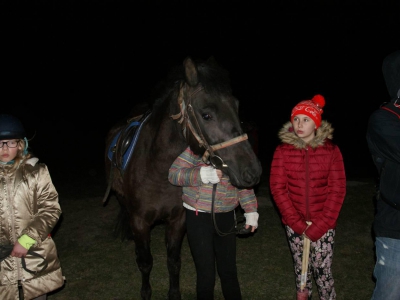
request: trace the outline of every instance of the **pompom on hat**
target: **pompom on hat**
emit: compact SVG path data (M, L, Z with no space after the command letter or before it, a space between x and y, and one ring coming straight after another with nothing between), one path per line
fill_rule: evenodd
M318 94L317 94L310 100L305 100L300 102L292 109L291 116L291 122L293 122L294 117L297 115L302 114L306 115L312 119L315 123L317 128L320 126L321 122L321 116L323 112L322 108L325 106L325 99L322 95Z

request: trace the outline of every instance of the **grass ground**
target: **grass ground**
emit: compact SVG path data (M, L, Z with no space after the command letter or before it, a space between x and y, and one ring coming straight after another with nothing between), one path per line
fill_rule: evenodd
M102 207L102 199L106 187L103 179L97 181L95 172L78 184L59 178L54 180L59 191L63 214L54 235L63 269L67 281L63 288L49 295L49 300L69 300L80 299L139 300L141 277L136 265L133 242L122 242L112 237L112 231L118 208L117 200L112 196L107 206ZM237 262L242 292L244 300L295 300L295 289L291 257L278 213L268 196L268 187L264 180L257 190L260 201L259 214L260 212L259 229L255 235L244 238L238 238L238 249ZM333 268L338 300L366 300L370 298L374 285L372 278L374 263L374 247L371 235L371 225L373 217L373 205L374 181L366 179L359 181L349 181L346 198L338 223ZM163 225L159 225L152 231L152 248L154 259L154 265L151 276L154 300L166 299L168 284L166 265L166 255L163 242L164 237ZM185 238L182 251L181 285L182 299L195 300L195 271L187 243ZM223 299L218 281L215 300ZM314 288L313 299L318 299Z

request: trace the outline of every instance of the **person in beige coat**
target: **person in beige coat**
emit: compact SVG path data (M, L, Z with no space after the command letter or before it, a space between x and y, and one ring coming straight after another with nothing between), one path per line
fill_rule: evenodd
M1 113L0 118L0 245L13 245L11 254L2 261L0 267L0 298L5 300L14 299L38 299L42 300L47 298L47 294L63 286L65 279L63 275L55 244L51 236L51 232L57 223L61 214L61 210L58 199L58 194L52 182L47 166L38 162L38 159L28 152L28 142L23 125L16 117ZM31 254L31 250L43 257L47 263L47 268L44 260ZM26 266L21 263L24 259Z

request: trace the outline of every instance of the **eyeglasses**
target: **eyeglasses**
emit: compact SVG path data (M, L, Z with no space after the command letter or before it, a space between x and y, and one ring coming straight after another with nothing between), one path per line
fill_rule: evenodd
M19 142L21 141L19 140L10 140L8 141L0 141L0 146L1 144L0 148L3 148L5 144L9 148L13 148L17 147Z

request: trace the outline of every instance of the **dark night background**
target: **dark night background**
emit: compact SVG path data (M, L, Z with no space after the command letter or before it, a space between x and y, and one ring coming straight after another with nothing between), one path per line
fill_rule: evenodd
M173 65L182 63L186 56L205 59L211 55L230 72L234 94L241 100L240 110L243 120L254 121L258 126L260 147L259 156L265 173L269 173L269 164L278 141L277 132L289 118L292 106L321 92L326 99L323 117L335 127L334 140L342 150L348 177L375 176L365 140L367 121L371 112L389 98L381 71L382 59L391 52L400 49L399 38L400 29L399 4L386 4L374 5L367 1L360 2L340 1L347 4L333 4L329 1L305 5L271 4L276 2L226 1L131 1L129 5L122 1L15 1L11 4L1 4L2 48L1 112L14 114L22 120L30 136L36 134L30 145L32 149L54 174L78 172L88 176L102 176L103 170L104 137L109 128L132 108L134 103L144 100L154 86Z

